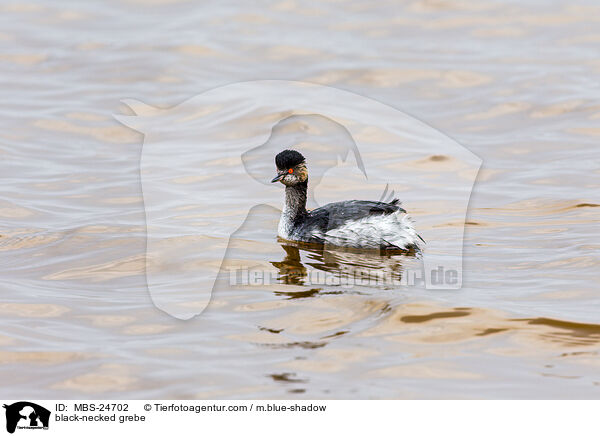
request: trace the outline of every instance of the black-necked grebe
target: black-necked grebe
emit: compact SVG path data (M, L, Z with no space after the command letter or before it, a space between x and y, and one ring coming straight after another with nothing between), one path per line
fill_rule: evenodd
M308 172L304 156L296 150L284 150L275 157L277 175L271 182L279 181L285 185L285 202L278 228L278 236L287 240L323 244L327 243L337 246L363 249L412 250L418 249L422 239L416 232L411 221L397 198L389 202L355 200L331 203L311 211L306 210L308 182Z

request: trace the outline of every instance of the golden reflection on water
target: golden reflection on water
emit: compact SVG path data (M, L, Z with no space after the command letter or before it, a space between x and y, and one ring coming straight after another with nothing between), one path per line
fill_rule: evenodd
M278 279L282 286L274 286L273 294L286 299L275 304L255 304L242 310L256 310L264 315L255 333L230 337L270 349L313 350L307 357L291 359L280 364L281 371L267 374L274 382L286 386L311 384L311 375L352 372L362 368L366 371L362 376L368 379L481 380L489 377L486 369L477 369L463 361L462 354L478 353L490 356L539 358L543 356L551 362L558 359L558 363L547 364L539 376L567 379L581 377L566 375L554 368L569 363L577 367L600 363L597 359L600 348L600 324L568 322L549 318L513 318L501 311L474 307L446 307L419 300L400 304L380 294L371 295L363 289L359 292L332 287L312 287L306 280L311 269L349 275L369 269L377 271L386 267L401 275L403 257L369 255L282 243L281 247L284 253L281 260L271 261L278 271ZM376 364L383 344L400 344L386 346L405 356L400 364ZM349 347L340 343L349 337L369 339L359 347ZM439 353L438 347L443 347L449 360L442 362L429 359ZM289 387L288 393L301 394L307 389ZM288 309L282 317L271 317L284 309Z
M282 261L270 261L279 271L279 280L283 283L293 285L304 285L308 274L308 270L301 261L301 251L307 254L306 265L314 269L331 274L342 282L345 278L360 280L363 276L366 281L370 278L386 275L389 279L400 281L402 277L402 269L401 256L396 254L362 251L354 251L337 248L328 248L316 245L312 247L302 244L288 242L281 245L286 254ZM306 291L312 294L313 289Z

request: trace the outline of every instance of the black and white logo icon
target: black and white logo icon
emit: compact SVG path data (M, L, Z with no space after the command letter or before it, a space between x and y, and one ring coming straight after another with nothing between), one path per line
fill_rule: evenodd
M43 407L31 402L22 401L7 405L2 405L6 410L6 429L10 434L14 433L16 429L48 429L49 421L51 412Z

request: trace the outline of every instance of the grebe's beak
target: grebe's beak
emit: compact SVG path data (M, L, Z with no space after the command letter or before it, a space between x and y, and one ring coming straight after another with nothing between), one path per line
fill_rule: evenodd
M282 173L278 173L278 175L270 181L272 182L270 183L274 183L279 181L285 177L286 173L280 172Z

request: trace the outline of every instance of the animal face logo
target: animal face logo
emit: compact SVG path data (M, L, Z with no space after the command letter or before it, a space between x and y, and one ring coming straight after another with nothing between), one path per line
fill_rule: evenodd
M17 402L10 405L4 405L6 417L6 429L10 434L14 433L17 428L22 429L48 429L50 416L51 412L43 407L31 402L21 401L23 402Z
M428 244L423 256L424 278L429 289L459 289L462 285L462 250L464 225L469 199L481 160L452 139L401 111L369 98L331 87L297 82L275 80L237 83L210 90L170 109L159 109L137 101L125 100L135 115L116 117L120 122L145 134L140 166L147 230L146 275L149 292L156 306L174 317L188 319L202 312L209 302L232 235L240 227L254 207L261 204L281 209L283 194L280 185L270 183L275 169L274 158L282 149L295 148L306 157L310 174L308 209L317 207L316 197L334 198L331 191L322 188L325 174L350 164L352 169L343 172L337 182L337 192L360 195L362 199L378 200L395 191L417 222L417 228ZM443 280L444 272L452 272L451 280ZM359 173L355 186L349 174ZM439 228L445 228L444 238L437 237ZM277 234L276 224L271 236Z

